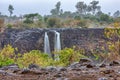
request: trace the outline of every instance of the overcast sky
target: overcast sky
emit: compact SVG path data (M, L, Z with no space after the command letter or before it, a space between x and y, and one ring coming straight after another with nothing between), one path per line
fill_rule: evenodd
M41 15L45 15L50 14L50 10L54 8L55 8L55 4L59 1L61 1L61 8L65 11L70 11L75 12L76 10L75 6L77 2L82 1L83 1L88 4L93 0L1 0L0 3L0 12L3 14L7 14L7 15L9 14L8 9L9 4L12 4L15 10L14 11L14 15L18 15L22 14L21 15L29 13L40 13ZM120 10L120 0L97 0L99 1L99 5L103 8L101 8L103 12L108 13L108 12L112 12L112 13L118 10Z

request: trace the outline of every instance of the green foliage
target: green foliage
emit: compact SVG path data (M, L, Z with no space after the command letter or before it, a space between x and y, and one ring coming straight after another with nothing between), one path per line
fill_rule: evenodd
M80 20L82 18L79 16L75 16L74 19L76 20Z
M115 18L120 17L120 11L118 9L113 15Z
M44 20L42 16L37 13L33 13L35 14L28 14L24 15L24 16L25 19L21 25L23 28L42 28L46 27L46 23L45 25Z
M13 9L14 10L13 6L10 4L8 8L9 13L10 11L10 17L13 13Z
M115 28L106 28L105 31L105 36L109 39L111 40L107 41L108 49L108 53L106 57L108 60L120 60L120 52L119 54L120 50L120 40L119 42L120 36L120 28L115 26Z
M35 17L39 19L37 20L41 20L41 16L37 13L32 13L34 14L27 14L23 17L27 18L24 20L24 24L25 23L29 24L34 22L34 19Z
M83 1L81 1L77 2L75 6L76 8L76 12L72 12L67 10L68 11L63 11L65 10L61 9L61 2L59 1L56 3L55 8L51 9L50 11L51 15L49 15L41 16L40 14L36 13L32 13L23 15L23 16L21 15L18 17L15 15L11 17L10 17L11 19L10 21L9 19L9 17L6 15L2 15L2 13L0 13L0 18L7 19L9 20L9 21L7 21L5 25L10 23L12 22L13 26L12 28L52 28L56 27L54 28L65 27L80 27L85 28L85 27L89 28L94 27L100 27L103 26L101 27L111 26L111 24L113 24L117 22L118 24L120 21L120 12L118 9L111 17L111 13L106 14L101 11L101 6L99 6L99 1L96 1L94 0L92 1L88 4L87 4ZM10 16L13 14L14 6L10 4L8 7L8 11L10 12ZM3 27L4 25L4 23L3 20L1 25L1 19L0 22L0 27ZM86 22L88 21L86 20L92 21L90 22ZM80 20L81 21L76 21L76 20ZM96 22L98 25L96 26ZM12 27L10 26L9 26L10 28ZM74 20L69 20L72 19ZM15 21L11 21L13 20ZM13 23L14 22L16 23ZM87 23L87 26L86 24ZM17 27L18 26L20 27Z
M104 32L105 36L107 39L106 44L105 42L105 46L103 46L99 47L99 50L95 49L96 50L91 50L92 54L91 57L92 55L92 59L98 62L108 62L106 63L116 60L120 60L120 52L119 54L120 50L120 40L119 42L120 36L120 28L118 27L119 28L113 27L115 28L105 28Z
M29 24L33 23L33 21L28 18L25 18L27 19L22 22Z
M87 20L82 20L84 19L80 20L80 23L79 21L78 26L83 27L81 28L86 28Z
M32 19L36 16L38 16L38 13L34 13L32 14L27 14L23 17L27 18L31 18Z
M1 55L3 55L5 57L12 57L14 54L14 48L11 47L13 46L8 45L6 46L1 50L3 51L0 51Z
M15 63L14 61L15 55L14 51L15 49L11 47L13 46L8 45L4 47L0 52L0 66L4 66L9 65Z
M53 63L50 63L54 61L52 61L52 57L51 59L47 54L44 54L37 50L33 50L27 53L21 54L17 54L13 53L15 52L15 50L12 46L8 45L4 47L0 52L0 66L3 67L1 66L6 66L12 64L18 64L19 66L19 67L23 68L24 67L28 67L29 64L36 64L42 67L48 66Z
M59 60L54 60L46 54L45 53L41 53L41 52L37 50L33 50L28 53L23 54L21 58L20 56L17 60L17 64L21 67L23 68L24 67L28 67L29 64L36 64L42 67L51 66L67 66L72 63L78 61L79 61L80 58L85 57L84 55L80 54L80 51L75 51L74 49L68 48L66 48L64 49L59 52L54 52L55 56L56 54L59 55Z
M109 22L109 20L110 20L108 15L107 14L103 14L100 16L100 20L103 21Z
M120 28L116 26L117 25L119 25L115 23L115 27L116 28L105 28L104 33L107 38L115 39L115 37L119 37L120 39Z
M82 18L83 13L84 14L86 14L87 6L84 2L78 2L75 7L76 7L77 11Z
M30 63L31 64L36 64L42 67L49 66L50 65L50 61L53 59L51 58L46 54L40 52L40 51L37 50L33 50L28 53L24 53L21 58L20 56L17 60L18 65L21 67L28 67Z
M58 52L55 52L53 53L59 55L59 60L56 60L54 63L54 65L59 66L67 66L74 62L76 62L80 60L80 58L86 57L85 56L81 54L81 51L75 50L71 48L66 48Z
M80 59L81 58L86 56L82 55L83 51L82 50L78 50L80 51L73 49L75 48L66 48L58 52L54 52L55 56L56 54L59 55L59 60L53 60L53 58L49 57L48 54L43 53L38 50L33 50L29 52L22 54L18 53L20 54L15 54L15 50L18 50L16 48L14 49L12 46L8 45L4 47L0 52L0 66L3 67L1 66L6 66L12 64L18 64L20 68L28 67L30 64L35 64L41 67L52 66L67 66L72 63L75 62L79 61Z
M0 53L0 67L5 66L12 64L14 64L14 60L10 58L4 58Z
M118 18L114 18L114 22L118 22L116 23L120 22L120 17L116 17Z
M12 28L14 26L11 24L7 24L8 29L9 28Z
M55 5L55 9L53 9L50 11L53 16L57 16L60 15L61 11L60 6L61 6L61 2L60 1L56 3L58 4Z
M58 18L49 18L47 21L48 27L60 27L60 19Z
M98 7L99 1L92 0L94 1L90 2L91 6L91 10L94 15L97 10L99 11L101 7L99 5Z

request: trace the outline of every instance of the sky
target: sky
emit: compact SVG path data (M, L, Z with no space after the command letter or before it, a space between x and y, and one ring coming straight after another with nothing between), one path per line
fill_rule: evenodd
M94 0L1 0L0 3L0 11L2 14L9 15L8 8L9 4L12 4L14 8L13 15L20 15L32 13L38 13L42 15L46 15L50 14L50 10L55 8L55 4L59 1L61 2L61 7L63 10L64 11L68 11L75 12L76 10L75 6L77 2L82 1L83 1L87 4L88 4L92 1ZM101 10L105 13L111 12L113 14L115 11L120 10L120 0L96 0L99 1L99 5L101 6Z

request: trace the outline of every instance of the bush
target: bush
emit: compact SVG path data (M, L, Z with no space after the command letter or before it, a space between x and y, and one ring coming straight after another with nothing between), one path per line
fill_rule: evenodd
M13 49L12 46L8 45L4 47L0 52L0 64L1 68L3 66L5 66L15 63L14 59L15 59L14 47Z
M14 64L14 59L8 58L6 56L6 58L2 55L0 53L0 67L10 65L10 64Z
M41 67L52 66L67 66L72 63L75 62L79 61L81 59L79 58L86 57L80 53L82 52L77 50L76 50L73 48L66 48L58 52L55 52L53 53L59 55L59 60L53 60L50 56L49 58L48 54L43 53L38 50L33 50L27 53L21 54L15 54L15 50L16 50L18 49L14 49L12 46L8 45L4 47L0 52L0 66L3 67L1 66L6 66L12 64L19 64L17 65L21 68L27 67L31 64L35 64Z
M115 22L114 25L115 29L116 28L120 27L120 22Z
M33 21L27 18L27 19L22 22L29 24L33 23Z
M11 24L7 24L8 29L9 28L12 28L14 26Z
M100 21L103 21L109 23L109 22L113 22L113 19L106 14L102 14L100 17Z
M80 53L82 51L74 50L74 48L66 48L58 52L55 52L53 53L59 55L59 60L55 61L54 60L54 65L59 66L67 66L74 62L78 62L80 59L81 58L86 57Z
M80 20L80 23L79 21L78 26L83 27L81 28L86 28L87 20Z
M50 27L60 27L61 26L60 21L60 19L58 18L48 18L47 23L49 28Z
M40 66L43 67L48 66L51 64L49 63L53 61L50 61L53 59L51 58L46 54L39 52L41 51L35 50L33 50L27 53L24 53L21 58L20 56L17 60L17 64L21 67L24 68L22 67L27 67L31 64L35 64Z
M24 68L22 67L27 67L31 64L36 64L42 67L51 66L67 66L72 63L75 62L79 61L81 59L79 58L86 57L84 55L80 54L80 51L75 51L74 49L68 48L66 48L64 49L59 52L54 52L55 56L56 54L59 55L59 60L54 60L46 54L45 53L41 53L41 52L37 50L33 50L28 53L23 54L21 58L20 56L17 60L17 64L21 67Z
M105 36L111 40L107 41L108 49L108 53L104 55L102 55L108 59L108 61L116 60L120 60L120 52L119 54L120 50L119 47L120 49L120 40L119 42L120 36L120 28L106 28L105 31ZM115 27L116 27L116 26L115 25Z

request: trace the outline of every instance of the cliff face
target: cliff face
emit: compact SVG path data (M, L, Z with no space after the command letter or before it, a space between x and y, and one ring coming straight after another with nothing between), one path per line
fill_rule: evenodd
M105 41L107 40L104 35L104 29L89 29L71 28L63 29L65 28L60 28L58 29L26 29L22 30L18 29L7 29L2 33L0 33L0 46L2 49L5 45L10 44L14 47L17 47L19 52L23 53L31 50L39 50L43 51L44 45L44 38L45 32L47 32L49 37L51 50L55 49L54 48L54 39L55 41L54 37L55 37L54 31L56 31L60 33L60 37L61 45L62 49L66 47L69 47L78 46L78 48L83 48L87 50L97 48L101 46L105 45Z

